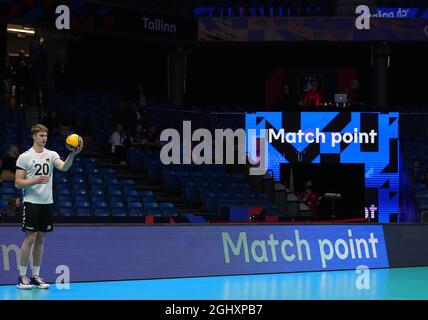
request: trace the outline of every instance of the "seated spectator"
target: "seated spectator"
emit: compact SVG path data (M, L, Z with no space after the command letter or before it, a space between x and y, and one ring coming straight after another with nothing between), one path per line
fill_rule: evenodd
M57 117L57 113L54 111L52 111L43 119L42 124L46 126L49 130L49 134L52 135L61 135L61 124L58 118Z
M15 181L16 162L20 154L18 147L14 145L9 148L9 149L6 155L1 161L0 172L1 170L0 176L0 180L8 180Z
M156 150L160 149L161 146L158 133L157 132L156 127L152 125L153 126L150 126L148 131L144 136L142 144L144 148L147 148L151 150Z
M299 194L299 201L303 202L310 209L311 213L317 214L318 210L318 205L319 207L321 197L317 194L319 193L313 191L312 183L310 180L305 182L305 191L304 191Z
M144 133L142 124L137 124L135 131L133 133L130 138L130 142L132 147L135 148L141 148L143 145L143 139L145 136L145 131Z
M17 196L12 196L9 201L7 206L6 207L6 211L7 215L12 216L17 216L15 215L22 216L23 208L22 210L21 203L21 199Z
M111 146L111 153L113 157L113 163L117 164L126 165L127 152L127 148L126 144L127 136L123 128L122 124L118 124L115 132L113 132L109 140L109 142Z
M321 106L323 98L322 97L322 93L320 89L319 90L318 82L316 81L312 81L311 84L311 88L305 93L303 102L303 106Z

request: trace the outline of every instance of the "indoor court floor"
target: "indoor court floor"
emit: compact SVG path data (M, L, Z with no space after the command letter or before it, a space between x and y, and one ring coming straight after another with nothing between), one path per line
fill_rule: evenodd
M386 300L395 299L404 300L408 299L423 300L428 299L428 267L415 267L411 268L381 269L370 270L369 277L370 288L366 289L359 289L357 285L359 275L355 270L345 271L312 272L296 273L209 277L149 280L71 283L69 289L58 289L54 283L49 290L42 290L34 289L27 291L18 290L15 286L0 286L0 300Z

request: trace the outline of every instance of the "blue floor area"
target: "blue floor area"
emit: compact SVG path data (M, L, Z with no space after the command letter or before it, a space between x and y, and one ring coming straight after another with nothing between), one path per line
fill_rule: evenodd
M277 300L335 300L339 299L364 300L412 299L423 300L428 299L428 267L418 267L416 268L384 269L370 270L370 289L358 289L356 284L358 275L355 271L338 271L263 275L192 278L151 280L104 282L82 283L71 283L69 289L59 289L53 284L49 290L38 290L22 291L13 286L0 286L0 300L147 300Z

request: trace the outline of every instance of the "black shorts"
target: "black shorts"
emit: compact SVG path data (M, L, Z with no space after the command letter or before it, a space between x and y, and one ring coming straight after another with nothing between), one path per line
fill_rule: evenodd
M27 202L24 202L23 211L23 220L22 231L39 232L49 232L53 231L53 219L52 221L53 204L35 204Z

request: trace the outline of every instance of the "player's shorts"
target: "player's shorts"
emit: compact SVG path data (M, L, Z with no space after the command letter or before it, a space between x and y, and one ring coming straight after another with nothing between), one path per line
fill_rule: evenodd
M22 231L27 232L49 232L53 231L53 221L52 216L53 208L53 204L35 204L27 202L24 202L23 211L23 220Z

